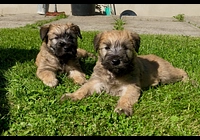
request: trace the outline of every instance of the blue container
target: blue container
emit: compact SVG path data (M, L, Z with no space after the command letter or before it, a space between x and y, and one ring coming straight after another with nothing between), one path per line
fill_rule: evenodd
M107 16L111 15L111 8L107 6L105 9L105 12Z

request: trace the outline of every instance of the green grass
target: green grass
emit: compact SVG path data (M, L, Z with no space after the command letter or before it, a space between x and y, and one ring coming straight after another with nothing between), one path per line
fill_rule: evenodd
M36 29L41 26L47 23L51 23L50 22L58 20L63 18L67 18L69 16L65 14L61 14L57 16L55 16L52 18L48 20L42 20L35 22L37 23L32 24L28 24L24 27L21 28L30 28L34 29L35 28Z
M128 117L114 113L114 109L117 103L118 97L114 97L104 93L99 95L95 94L80 101L73 102L69 100L61 104L59 100L63 93L68 92L73 92L80 87L74 83L63 74L58 76L60 83L57 87L51 88L44 85L36 76L36 67L34 63L41 44L39 36L39 29L26 27L21 28L7 29L0 29L0 93L0 132L2 136L11 135L25 136L42 135L50 136L57 135L77 135L81 136L86 135L99 135L103 136L108 135L112 136L117 135L122 135L126 136L131 135L143 136L174 135L178 136L183 135L200 135L200 89L199 85L200 67L200 38L196 37L165 35L149 35L141 34L141 45L139 54L148 54L153 53L171 62L173 65L186 70L189 76L194 82L185 83L179 82L174 84L164 85L143 91L138 103L133 106L134 112L132 116ZM79 47L87 50L95 54L92 43L94 35L99 32L86 32L82 31L83 40L79 39ZM92 69L95 64L95 60L89 58L81 62L83 68L89 78L92 72Z

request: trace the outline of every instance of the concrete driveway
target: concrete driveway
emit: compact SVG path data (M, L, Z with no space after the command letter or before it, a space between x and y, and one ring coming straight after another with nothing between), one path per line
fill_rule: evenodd
M140 34L169 34L200 37L200 18L199 16L195 17L189 17L185 16L184 18L184 22L181 22L177 20L172 17L153 17L133 16L123 16L122 19L125 23L124 27L125 29L134 31ZM96 15L94 16L69 16L68 18L55 21L51 22L52 23L61 23L72 22L78 25L82 31L97 31L110 30L114 29L114 25L117 19L119 19L119 16L110 16L100 15ZM40 20L47 20L53 18L53 16L47 16L36 14L17 14L15 15L2 15L0 18L0 28L12 28L25 26L27 24L31 24L36 22Z

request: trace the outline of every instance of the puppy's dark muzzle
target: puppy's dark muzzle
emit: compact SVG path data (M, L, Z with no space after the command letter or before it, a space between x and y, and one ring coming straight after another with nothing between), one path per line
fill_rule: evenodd
M75 44L69 41L61 40L58 42L57 42L54 52L56 56L57 56L61 59L68 59L72 57L75 57L77 52L76 48L77 50L77 48Z
M74 51L73 50L73 44L69 42L67 42L61 41L60 43L59 41L59 45L62 49L63 47L63 50L65 53L70 52Z
M112 65L119 65L120 64L120 60L116 58L114 59L112 59L111 62Z
M66 52L70 51L70 47L68 46L72 45L63 41L60 41L58 45L62 48L63 48L64 52Z
M65 52L71 52L72 50L72 48L68 46L64 46L64 48L63 48Z
M120 65L121 63L121 59L123 59L119 56L117 55L113 55L109 57L108 56L108 60L109 60L111 65L116 66Z

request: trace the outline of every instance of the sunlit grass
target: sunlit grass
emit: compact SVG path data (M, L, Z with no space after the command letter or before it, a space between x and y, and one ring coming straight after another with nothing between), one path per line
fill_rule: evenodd
M24 28L6 29L0 29L0 88L0 129L1 135L16 135L20 136L29 135L45 135L49 136L56 135L111 135L142 135L146 136L159 135L200 135L200 89L199 85L200 69L200 38L184 36L162 35L149 35L141 34L141 46L138 54L155 54L169 61L175 66L183 69L187 72L189 76L194 82L185 83L179 82L174 84L164 85L157 88L151 88L143 92L138 102L133 107L134 111L133 116L127 117L123 115L119 116L113 112L119 97L114 97L104 93L100 95L96 94L77 102L67 101L61 104L59 100L63 93L68 92L73 92L80 87L72 82L67 76L63 74L58 76L60 83L57 87L51 88L44 85L36 76L36 67L34 63L41 44L39 36L39 30L35 28L25 27ZM80 49L81 47L92 53L96 53L92 45L94 36L97 32L82 32L83 39L78 40ZM92 69L95 64L95 60L89 58L81 62L81 64L88 78L91 76Z

